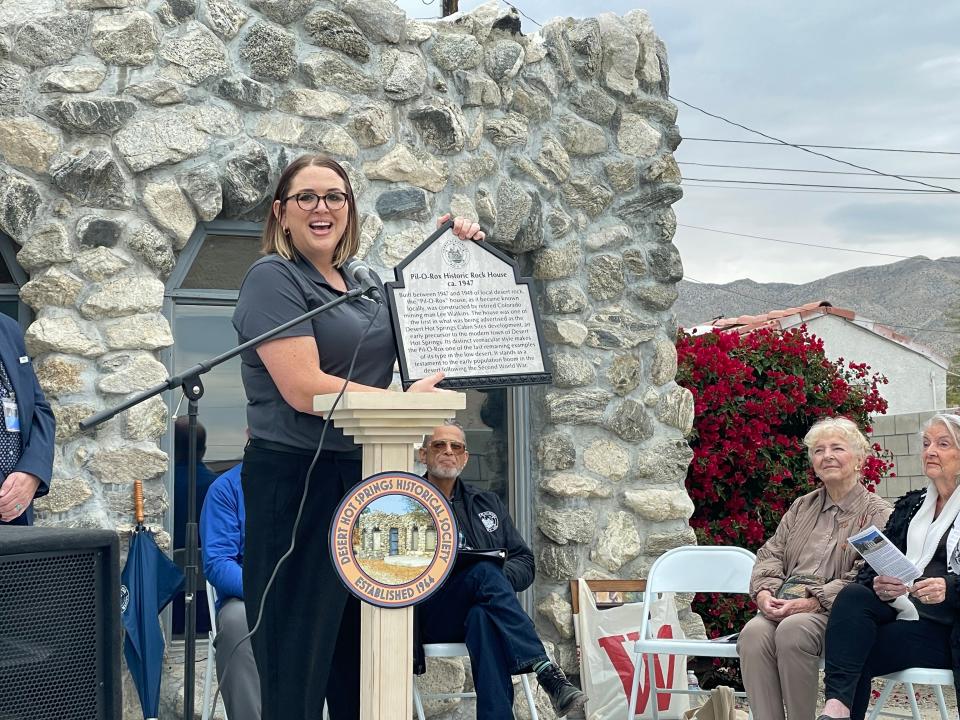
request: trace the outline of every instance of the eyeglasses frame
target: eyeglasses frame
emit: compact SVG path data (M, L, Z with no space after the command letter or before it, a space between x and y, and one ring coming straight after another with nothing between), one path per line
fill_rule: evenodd
M432 440L427 444L427 448L435 452L445 452L448 448L454 455L461 455L467 452L467 448L466 444L459 441L441 440ZM461 445L460 449L454 448L454 444ZM434 447L434 443L442 446L440 447Z
M352 199L351 194L344 190L334 190L326 194L322 194L307 190L290 194L281 200L284 205L291 199L295 199L299 208L305 212L311 212L317 209L322 201L327 210L333 212L338 211L344 208ZM305 194L312 194L317 196L317 203L311 208L305 208L300 204L299 196ZM342 194L345 198L344 203L338 207L334 208L327 203L327 197L331 194Z

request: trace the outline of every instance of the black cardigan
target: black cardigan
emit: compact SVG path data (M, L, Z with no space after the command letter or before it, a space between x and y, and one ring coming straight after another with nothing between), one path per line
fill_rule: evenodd
M907 534L910 523L921 507L925 498L927 490L923 489L907 493L897 501L885 527L884 535L905 554L907 545ZM955 620L951 632L951 644L952 666L955 687L960 698L960 644L960 624ZM950 604L957 611L960 604L960 576L948 569L946 579L946 596L944 601ZM858 582L872 589L873 579L878 575L868 563L864 564L857 577Z

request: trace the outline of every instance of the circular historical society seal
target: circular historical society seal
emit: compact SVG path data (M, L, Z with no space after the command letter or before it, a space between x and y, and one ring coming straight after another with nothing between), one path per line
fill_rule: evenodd
M329 542L332 561L344 585L358 598L373 605L390 608L406 607L421 602L441 587L454 565L457 549L457 526L450 504L436 488L421 476L403 472L385 472L368 477L359 484L340 502L332 521Z
M470 257L470 250L469 243L465 242L454 236L452 236L442 241L440 253L444 263L451 268L457 269L466 265Z

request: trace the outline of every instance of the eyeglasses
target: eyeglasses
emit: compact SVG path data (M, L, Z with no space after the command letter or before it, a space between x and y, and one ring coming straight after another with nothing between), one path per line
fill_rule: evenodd
M448 446L452 453L459 455L464 453L466 450L466 444L456 441L432 440L429 444L430 449L436 452L443 452Z
M323 201L326 207L332 211L339 210L343 208L349 198L348 193L341 191L331 191L324 195L320 195L314 192L307 192L293 193L282 200L285 204L289 199L295 199L299 207L303 210L309 212L317 208L320 202Z

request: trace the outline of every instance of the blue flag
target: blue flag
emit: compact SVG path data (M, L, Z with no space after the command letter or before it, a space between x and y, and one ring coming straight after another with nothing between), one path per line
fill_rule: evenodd
M138 528L132 536L127 560L121 575L121 614L125 632L124 657L137 689L145 718L156 718L158 714L160 683L163 661L164 641L158 615L184 584L184 573L158 548L151 532Z

